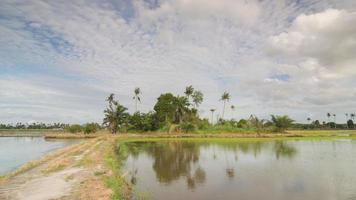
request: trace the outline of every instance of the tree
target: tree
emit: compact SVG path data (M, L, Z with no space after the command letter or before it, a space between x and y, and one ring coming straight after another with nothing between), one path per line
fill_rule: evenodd
M195 108L199 107L199 106L203 101L203 93L200 91L196 90L192 95L192 97L194 105Z
M134 95L133 99L135 100L135 112L139 111L138 110L138 102L141 102L141 99L139 95L141 94L141 91L139 87L137 87L137 89L136 87L134 91Z
M175 122L178 122L180 125L182 122L184 117L189 110L188 108L189 104L187 97L181 96L177 96L175 104L176 104L175 117Z
M230 107L232 111L232 119L234 114L235 109L236 109L234 105L231 105Z
M123 125L127 124L128 119L129 115L126 111L127 111L127 108L121 105L116 101L114 99L114 94L110 94L106 101L108 101L108 106L104 111L105 116L103 120L103 125L109 129L112 134L116 134L119 128L123 127Z
M353 120L352 121L351 119L347 121L347 125L349 129L354 129L354 125Z
M249 125L256 129L257 134L260 135L261 129L262 131L266 122L265 120L261 119L262 120L258 119L258 117L254 115L251 115L248 121Z
M334 128L336 129L336 114L333 114L334 120L334 126L335 124Z
M211 115L211 124L215 124L213 122L213 115L216 109L210 109Z
M355 114L353 113L351 113L350 116L353 121L355 117Z
M347 113L345 113L346 121L348 121L348 118L349 114Z
M330 120L331 114L329 113L327 113L328 122L330 122Z
M221 97L221 99L219 100L223 101L223 107L222 114L222 118L224 118L225 108L225 106L226 102L230 100L230 94L229 93L225 91Z
M184 92L189 102L190 99L190 96L194 93L194 89L192 85L190 85L186 87L185 92Z
M291 119L286 115L283 116L271 115L271 120L276 129L276 131L281 132L283 132L293 124L294 120Z
M157 117L157 119L159 122L160 126L164 125L165 123L173 121L174 116L176 111L176 107L177 97L170 93L164 93L166 94L161 94L157 99L157 101L154 107Z
M83 126L83 130L84 134L88 134L97 132L100 128L99 124L95 123L88 123Z
M308 123L310 123L311 119L309 116L307 119Z

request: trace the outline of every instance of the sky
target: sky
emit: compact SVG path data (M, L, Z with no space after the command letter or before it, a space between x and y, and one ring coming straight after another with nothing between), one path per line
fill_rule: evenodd
M151 111L160 93L171 92L183 96L186 85L191 85L204 93L204 101L199 108L200 115L204 117L210 116L209 109L215 108L218 115L222 110L222 103L219 99L224 91L231 93L231 99L228 105L235 105L236 111L226 109L226 118L246 118L252 114L268 119L271 114L286 114L299 122L305 122L308 117L327 122L326 112L335 113L337 122L344 122L346 118L345 113L356 113L356 0L97 0L77 1L63 0L53 1L31 0L0 0L0 123L31 122L59 122L70 123L101 122L106 104L105 99L110 93L114 93L121 104L129 108L130 113L134 111L133 91L136 86L142 89L142 101L138 108L144 112Z

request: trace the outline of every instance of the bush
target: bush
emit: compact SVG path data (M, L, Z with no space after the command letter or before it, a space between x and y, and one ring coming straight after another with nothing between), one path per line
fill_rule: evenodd
M347 127L350 129L354 129L354 125L353 120L352 121L351 119L347 121Z
M74 133L78 133L82 131L82 129L81 125L77 124L72 124L74 125L69 125L65 127L65 129L67 132Z
M84 134L88 134L97 132L100 127L97 123L89 123L85 124L83 128Z
M192 132L196 130L196 126L193 124L189 122L185 122L181 124L180 123L179 128L185 133Z

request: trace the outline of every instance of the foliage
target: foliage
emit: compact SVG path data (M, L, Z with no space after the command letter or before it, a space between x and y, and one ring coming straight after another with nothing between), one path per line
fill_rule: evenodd
M192 96L193 102L195 107L199 107L199 106L203 101L203 97L204 97L202 92L197 90L192 94Z
M135 113L129 117L129 122L130 130L139 131L154 131L158 129L158 124L157 122L155 113L151 112L147 113L143 113L137 112Z
M84 125L83 128L83 132L86 134L94 133L98 131L100 129L100 125L96 123L88 123Z
M116 101L114 99L114 94L110 94L107 100L109 104L106 110L104 110L105 116L103 120L103 125L109 129L112 134L114 134L121 128L125 128L125 127L128 123L129 114L126 112L127 108L121 105Z
M295 120L290 119L287 115L281 116L275 115L271 115L271 119L272 123L274 126L275 127L275 131L280 132L284 132L287 128L291 127L294 121Z
M72 133L77 133L82 132L82 128L81 125L77 124L72 124L74 125L69 125L65 127L65 131Z
M179 128L185 133L194 132L196 129L196 125L190 122L182 122L184 123L180 124Z
M347 121L347 127L350 129L354 129L354 125L353 120L352 121L351 119Z

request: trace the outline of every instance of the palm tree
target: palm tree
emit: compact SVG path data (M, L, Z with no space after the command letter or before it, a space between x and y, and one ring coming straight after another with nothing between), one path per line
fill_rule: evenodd
M226 102L230 100L230 94L229 93L225 91L221 97L221 99L219 100L223 101L223 106L222 115L222 119L224 119L225 107Z
M216 109L210 109L211 113L211 124L213 124L213 113L214 113Z
M186 87L185 92L184 92L189 102L190 99L190 96L193 94L194 90L193 86L191 85L190 85Z
M232 111L232 118L234 118L234 115L235 107L236 106L232 105L230 107Z
M347 122L349 114L347 113L345 113L346 121Z
M176 106L175 117L176 121L179 121L177 122L182 123L184 117L188 110L189 103L187 97L182 96L178 96L176 102Z
M137 87L137 89L136 87L134 91L134 95L133 99L135 100L135 112L139 111L138 110L138 102L141 102L141 99L139 95L141 94L141 91L139 87Z
M114 94L110 94L106 101L108 101L109 105L104 111L105 115L104 119L103 120L103 125L107 127L113 135L114 134L115 134L120 127L125 124L128 118L127 108L121 105L116 101L114 99Z
M199 107L199 106L203 101L203 94L202 92L197 90L198 91L194 91L194 93L192 95L194 106L195 108Z
M273 124L276 128L276 131L283 132L289 127L291 126L294 121L295 120L290 119L289 117L285 115L283 116L279 116L271 115L271 120Z
M350 116L353 121L355 117L355 113L351 113Z
M311 118L309 116L307 119L308 123L310 123Z
M330 121L330 119L331 115L328 111L327 116L329 123Z
M336 129L336 114L333 114L334 120L334 125Z

